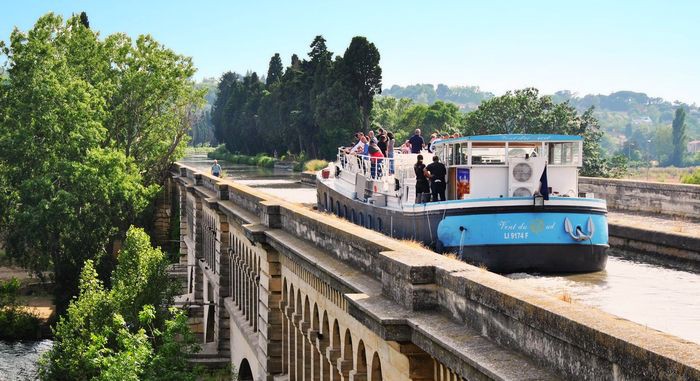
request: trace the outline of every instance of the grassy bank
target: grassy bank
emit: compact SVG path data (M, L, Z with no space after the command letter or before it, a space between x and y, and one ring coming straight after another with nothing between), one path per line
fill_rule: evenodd
M185 148L185 153L186 155L199 154L207 154L215 150L215 147L207 146L199 146L195 147L191 146L189 146Z
M315 159L309 161L304 154L296 155L283 155L280 161L263 153L252 156L229 152L222 144L214 150L208 153L208 157L211 159L223 160L235 164L242 164L270 168L274 167L275 163L280 162L292 162L294 171L311 170L315 171L327 167L327 161Z

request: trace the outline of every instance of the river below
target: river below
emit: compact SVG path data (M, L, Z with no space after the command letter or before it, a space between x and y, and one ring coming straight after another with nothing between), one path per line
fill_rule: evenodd
M41 355L50 349L53 344L52 340L47 339L38 341L22 341L12 342L0 341L0 381L26 381L38 379L37 372L37 363Z

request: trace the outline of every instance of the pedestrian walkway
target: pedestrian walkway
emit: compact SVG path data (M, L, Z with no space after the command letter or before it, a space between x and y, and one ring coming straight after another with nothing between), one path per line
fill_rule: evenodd
M608 211L608 223L611 225L617 225L665 233L675 235L688 236L694 238L700 238L700 223L689 221L676 220L671 217L640 215L620 212L616 212Z

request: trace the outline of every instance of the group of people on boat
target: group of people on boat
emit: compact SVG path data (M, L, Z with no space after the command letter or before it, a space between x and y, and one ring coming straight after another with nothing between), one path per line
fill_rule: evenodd
M371 129L366 135L362 132L357 132L355 135L356 142L351 147L343 149L347 155L356 155L360 157L368 158L370 162L370 170L372 178L377 178L382 176L381 164L385 158L389 158L389 173L394 174L394 164L393 160L394 156L395 140L393 133L380 128L377 135ZM358 159L365 169L363 159Z
M459 137L458 133L453 135L432 133L430 141L426 144L420 129L416 129L413 136L403 144L399 152L403 154L419 154L414 169L416 177L416 203L423 203L433 201L445 201L446 181L447 170L444 164L440 162L438 157L434 156L431 163L427 165L423 163L423 157L420 153L425 150L432 154L436 142L441 140ZM371 129L366 135L362 132L356 132L355 137L356 141L350 146L343 149L346 155L353 155L358 156L358 162L363 170L367 170L363 158L368 159L370 163L369 167L371 178L376 179L382 176L382 163L385 158L389 158L389 175L394 173L394 151L395 139L393 133L380 128L377 135Z
M416 176L415 197L415 204L421 203L441 201L446 201L445 190L446 192L446 180L447 170L445 165L439 161L439 156L433 156L432 163L425 165L423 162L423 156L419 154L417 157L417 161L414 167L414 172Z

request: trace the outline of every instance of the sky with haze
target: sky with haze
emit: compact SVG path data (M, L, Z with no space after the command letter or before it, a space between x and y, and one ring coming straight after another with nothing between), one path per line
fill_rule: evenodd
M700 1L536 1L305 1L155 1L151 0L93 1L64 0L56 1L21 0L4 2L0 7L0 40L7 41L14 27L27 31L41 15L51 11L67 16L86 11L92 28L104 35L122 31L132 36L149 33L176 52L193 57L198 70L197 78L218 77L225 71L266 73L269 60L274 53L280 53L286 67L293 52L305 57L313 37L321 33L326 39L329 50L341 56L354 35L366 36L380 51L384 87L422 83L457 85L475 85L497 94L513 89L534 86L546 93L567 89L582 95L589 93L604 94L620 90L638 91L667 99L700 104Z

